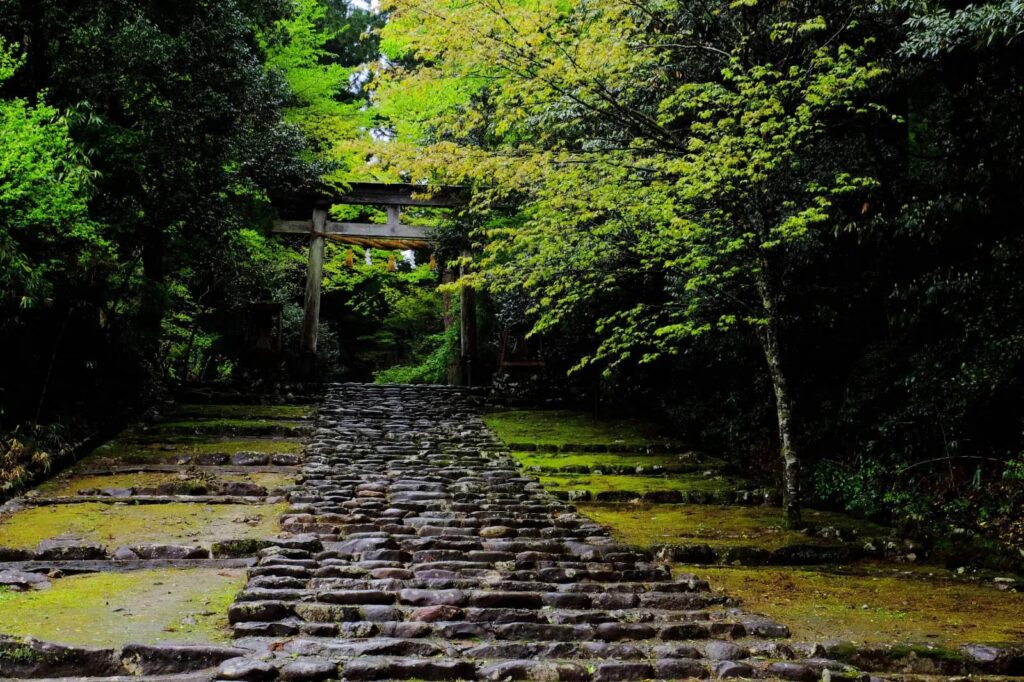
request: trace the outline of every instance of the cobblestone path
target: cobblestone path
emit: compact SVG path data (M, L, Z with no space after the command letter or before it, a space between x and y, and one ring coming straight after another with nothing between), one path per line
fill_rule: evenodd
M432 387L397 387L342 384L328 391L284 527L293 537L263 551L230 614L237 645L256 653L224 662L220 679L442 679L625 680L755 676L818 679L824 661L779 662L796 654L777 639L789 636L787 627L741 610L692 575L675 575L645 554L617 544L603 528L554 498L516 468L503 445L485 428L479 416L482 400L466 390Z

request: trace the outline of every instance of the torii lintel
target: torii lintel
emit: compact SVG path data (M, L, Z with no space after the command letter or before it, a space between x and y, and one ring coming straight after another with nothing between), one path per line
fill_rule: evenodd
M323 191L291 194L274 200L282 219L274 221L273 232L283 234L308 234L311 240L305 300L305 314L302 333L302 349L307 358L313 357L316 352L325 240L383 248L430 249L432 244L432 230L428 227L403 224L400 219L401 208L407 207L461 208L469 204L469 192L463 187L435 186L387 183L350 183L344 192ZM475 321L471 290L463 286L462 353L462 381L470 382L472 362L475 355ZM334 205L383 206L388 214L384 224L371 223L334 222L328 220L328 210ZM309 215L312 210L312 219L294 219Z

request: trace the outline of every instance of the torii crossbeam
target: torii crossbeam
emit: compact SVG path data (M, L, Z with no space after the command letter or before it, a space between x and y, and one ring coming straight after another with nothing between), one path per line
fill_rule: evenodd
M327 239L344 243L395 249L430 249L432 240L430 227L401 224L400 213L402 207L460 208L469 204L466 192L460 187L430 187L406 184L352 183L347 191L336 195L319 194L291 195L275 202L281 214L293 216L312 209L312 218L308 220L282 219L274 222L273 232L284 234L309 234L311 239L305 298L305 311L301 339L303 356L314 357L316 350L325 245ZM471 369L476 350L473 291L465 286L462 290L460 328L463 382L471 383ZM328 221L328 211L332 205L358 205L381 206L387 211L387 221L383 224Z

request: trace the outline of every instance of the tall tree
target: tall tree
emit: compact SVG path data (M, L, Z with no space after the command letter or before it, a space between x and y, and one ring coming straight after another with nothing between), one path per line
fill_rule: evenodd
M372 73L366 64L377 58L378 42L375 31L382 23L382 15L340 0L298 0L289 14L275 22L261 34L261 41L267 54L267 66L272 72L280 74L288 84L289 94L285 102L285 119L299 127L311 142L314 151L328 166L325 179L329 182L341 182L366 173L358 142L367 136L374 123L374 113L367 103L367 86Z
M525 289L532 293L540 332L583 310L597 311L593 323L600 342L577 366L600 363L610 371L683 351L690 339L714 332L753 331L759 339L773 389L788 519L800 524L799 454L793 418L795 403L786 348L788 275L795 263L815 257L821 236L850 222L843 215L873 183L854 160L863 131L856 119L879 114L867 95L881 72L857 18L871 18L868 5L836 8L831 3L765 4L756 2L648 3L587 2L498 5L483 0L453 6L421 1L397 2L383 44L414 66L393 72L381 95L384 112L418 112L402 122L412 145L381 145L380 154L421 177L472 181L497 196L521 198L524 221L513 229L488 230L477 282L503 290Z
M44 101L31 102L23 98L0 99L0 211L0 306L27 309L43 305L60 289L87 275L87 270L100 268L104 257L109 256L109 245L102 236L99 225L90 219L88 213L92 176L86 159L70 138L67 119ZM25 62L18 50L0 38L0 84L12 77Z
M98 175L92 213L108 225L126 263L138 258L141 266L142 305L138 315L143 327L155 339L167 304L166 280L197 249L216 249L230 220L232 199L248 193L249 179L273 161L259 156L261 147L279 151L290 136L294 154L297 139L280 125L280 105L285 91L281 83L266 73L254 31L285 11L275 0L177 3L94 0L83 2L48 0L30 4L3 0L1 32L27 47L27 68L10 82L13 88L32 93L45 87L56 106L83 112L72 135L88 151Z

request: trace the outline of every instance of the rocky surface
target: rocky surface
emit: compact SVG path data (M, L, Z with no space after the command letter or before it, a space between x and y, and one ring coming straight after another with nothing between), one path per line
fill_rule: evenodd
M321 679L330 674L346 679L506 679L629 680L764 673L772 661L797 657L781 639L789 636L786 626L743 611L692 575L676 576L649 555L615 543L604 529L543 490L536 480L520 473L505 448L479 420L480 398L468 391L448 388L339 385L328 393L306 459L302 484L291 495L291 509L282 526L294 534L289 542L264 549L230 615L238 646L254 652L242 660L223 663L221 679ZM830 662L837 674L850 670L843 664ZM808 663L792 663L807 676Z
M299 486L291 491L280 537L214 545L213 556L251 557L247 584L229 610L234 646L127 645L117 649L95 649L0 638L0 677L181 680L577 680L585 682L730 677L796 680L869 679L861 670L894 670L902 674L1023 674L1024 652L986 647L966 648L955 655L921 648L866 649L844 644L821 645L790 642L787 626L747 611L691 574L673 575L666 560L615 542L605 529L523 473L480 418L482 396L464 388L334 385L325 399L305 457ZM6 551L8 583L21 589L46 588L15 570L54 568L92 570L156 562L212 562L185 545L123 545L120 557L78 556L74 547L41 548L38 552Z

